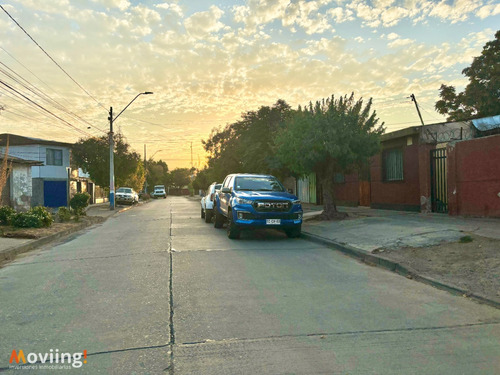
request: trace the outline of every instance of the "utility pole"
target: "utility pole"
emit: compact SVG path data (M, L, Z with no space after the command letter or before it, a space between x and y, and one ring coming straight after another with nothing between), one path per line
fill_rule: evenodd
M110 206L110 210L115 210L115 202L114 165L114 152L113 123L133 102L141 95L149 95L154 93L152 92L143 92L136 95L129 103L126 107L113 118L113 109L114 108L110 107L109 115L108 119L110 123L109 141L110 149L110 194L109 198Z
M415 103L416 109L419 116L420 120L423 126L424 125L425 125L420 112L417 101L414 95L415 94L411 94L410 96L411 100Z
M191 168L192 170L194 166L193 165L193 155L192 142L190 143L191 153Z
M144 144L144 161L145 177L146 177L144 187L144 193L147 194L147 186L148 188L147 179L147 163L146 148L146 144Z
M110 107L109 116L108 118L110 122L109 142L110 154L110 190L109 194L110 210L115 210L115 197L114 174L114 154L113 121L113 109L114 108Z

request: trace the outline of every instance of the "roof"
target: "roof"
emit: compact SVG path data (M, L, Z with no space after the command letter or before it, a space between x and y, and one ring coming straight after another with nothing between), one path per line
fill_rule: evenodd
M421 128L421 126L412 126L414 127L410 127L395 131L383 134L381 137L381 141L386 141L390 140L409 136L413 135L418 134Z
M8 162L16 163L17 164L21 164L36 165L40 165L40 166L44 165L44 163L40 161L24 159L17 157L8 155L7 158ZM1 154L0 152L0 159L4 160L3 159L5 158L5 154Z
M59 146L71 148L73 145L73 143L62 142L53 140L47 140L36 138L22 136L14 134L6 133L2 133L4 134L0 134L0 146L5 146L7 141L7 136L9 139L9 145L13 146L16 145L31 145L38 144Z
M480 131L488 131L500 128L500 115L496 115L498 116L494 116L471 120L475 128L479 130Z

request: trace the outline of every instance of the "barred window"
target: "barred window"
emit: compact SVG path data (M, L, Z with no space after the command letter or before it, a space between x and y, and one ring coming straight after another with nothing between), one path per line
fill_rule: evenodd
M404 179L403 168L403 153L402 149L391 149L383 151L383 163L384 177L384 181L401 181Z
M46 151L46 165L63 166L62 150L58 149L53 149L47 148Z

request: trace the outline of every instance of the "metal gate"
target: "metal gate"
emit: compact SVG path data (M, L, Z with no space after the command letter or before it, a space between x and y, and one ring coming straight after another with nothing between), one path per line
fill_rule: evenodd
M446 148L441 148L439 149L431 150L431 155L430 159L431 165L431 191L432 211L439 213L448 213L447 175Z
M67 181L44 181L44 206L49 207L59 207L68 205L67 198Z

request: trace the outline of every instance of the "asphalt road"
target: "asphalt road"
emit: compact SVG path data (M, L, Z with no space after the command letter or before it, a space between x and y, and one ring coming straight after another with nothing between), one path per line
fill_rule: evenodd
M500 311L361 263L329 249L300 239L288 239L283 233L272 231L243 233L240 240L228 240L224 230L214 228L200 218L199 203L189 198L171 197L132 209L65 241L28 254L0 270L0 369L9 372L9 359L14 348L25 353L47 353L50 349L71 353L87 351L87 363L71 372L126 374L479 374L497 373L500 366ZM49 369L36 373L54 373Z

